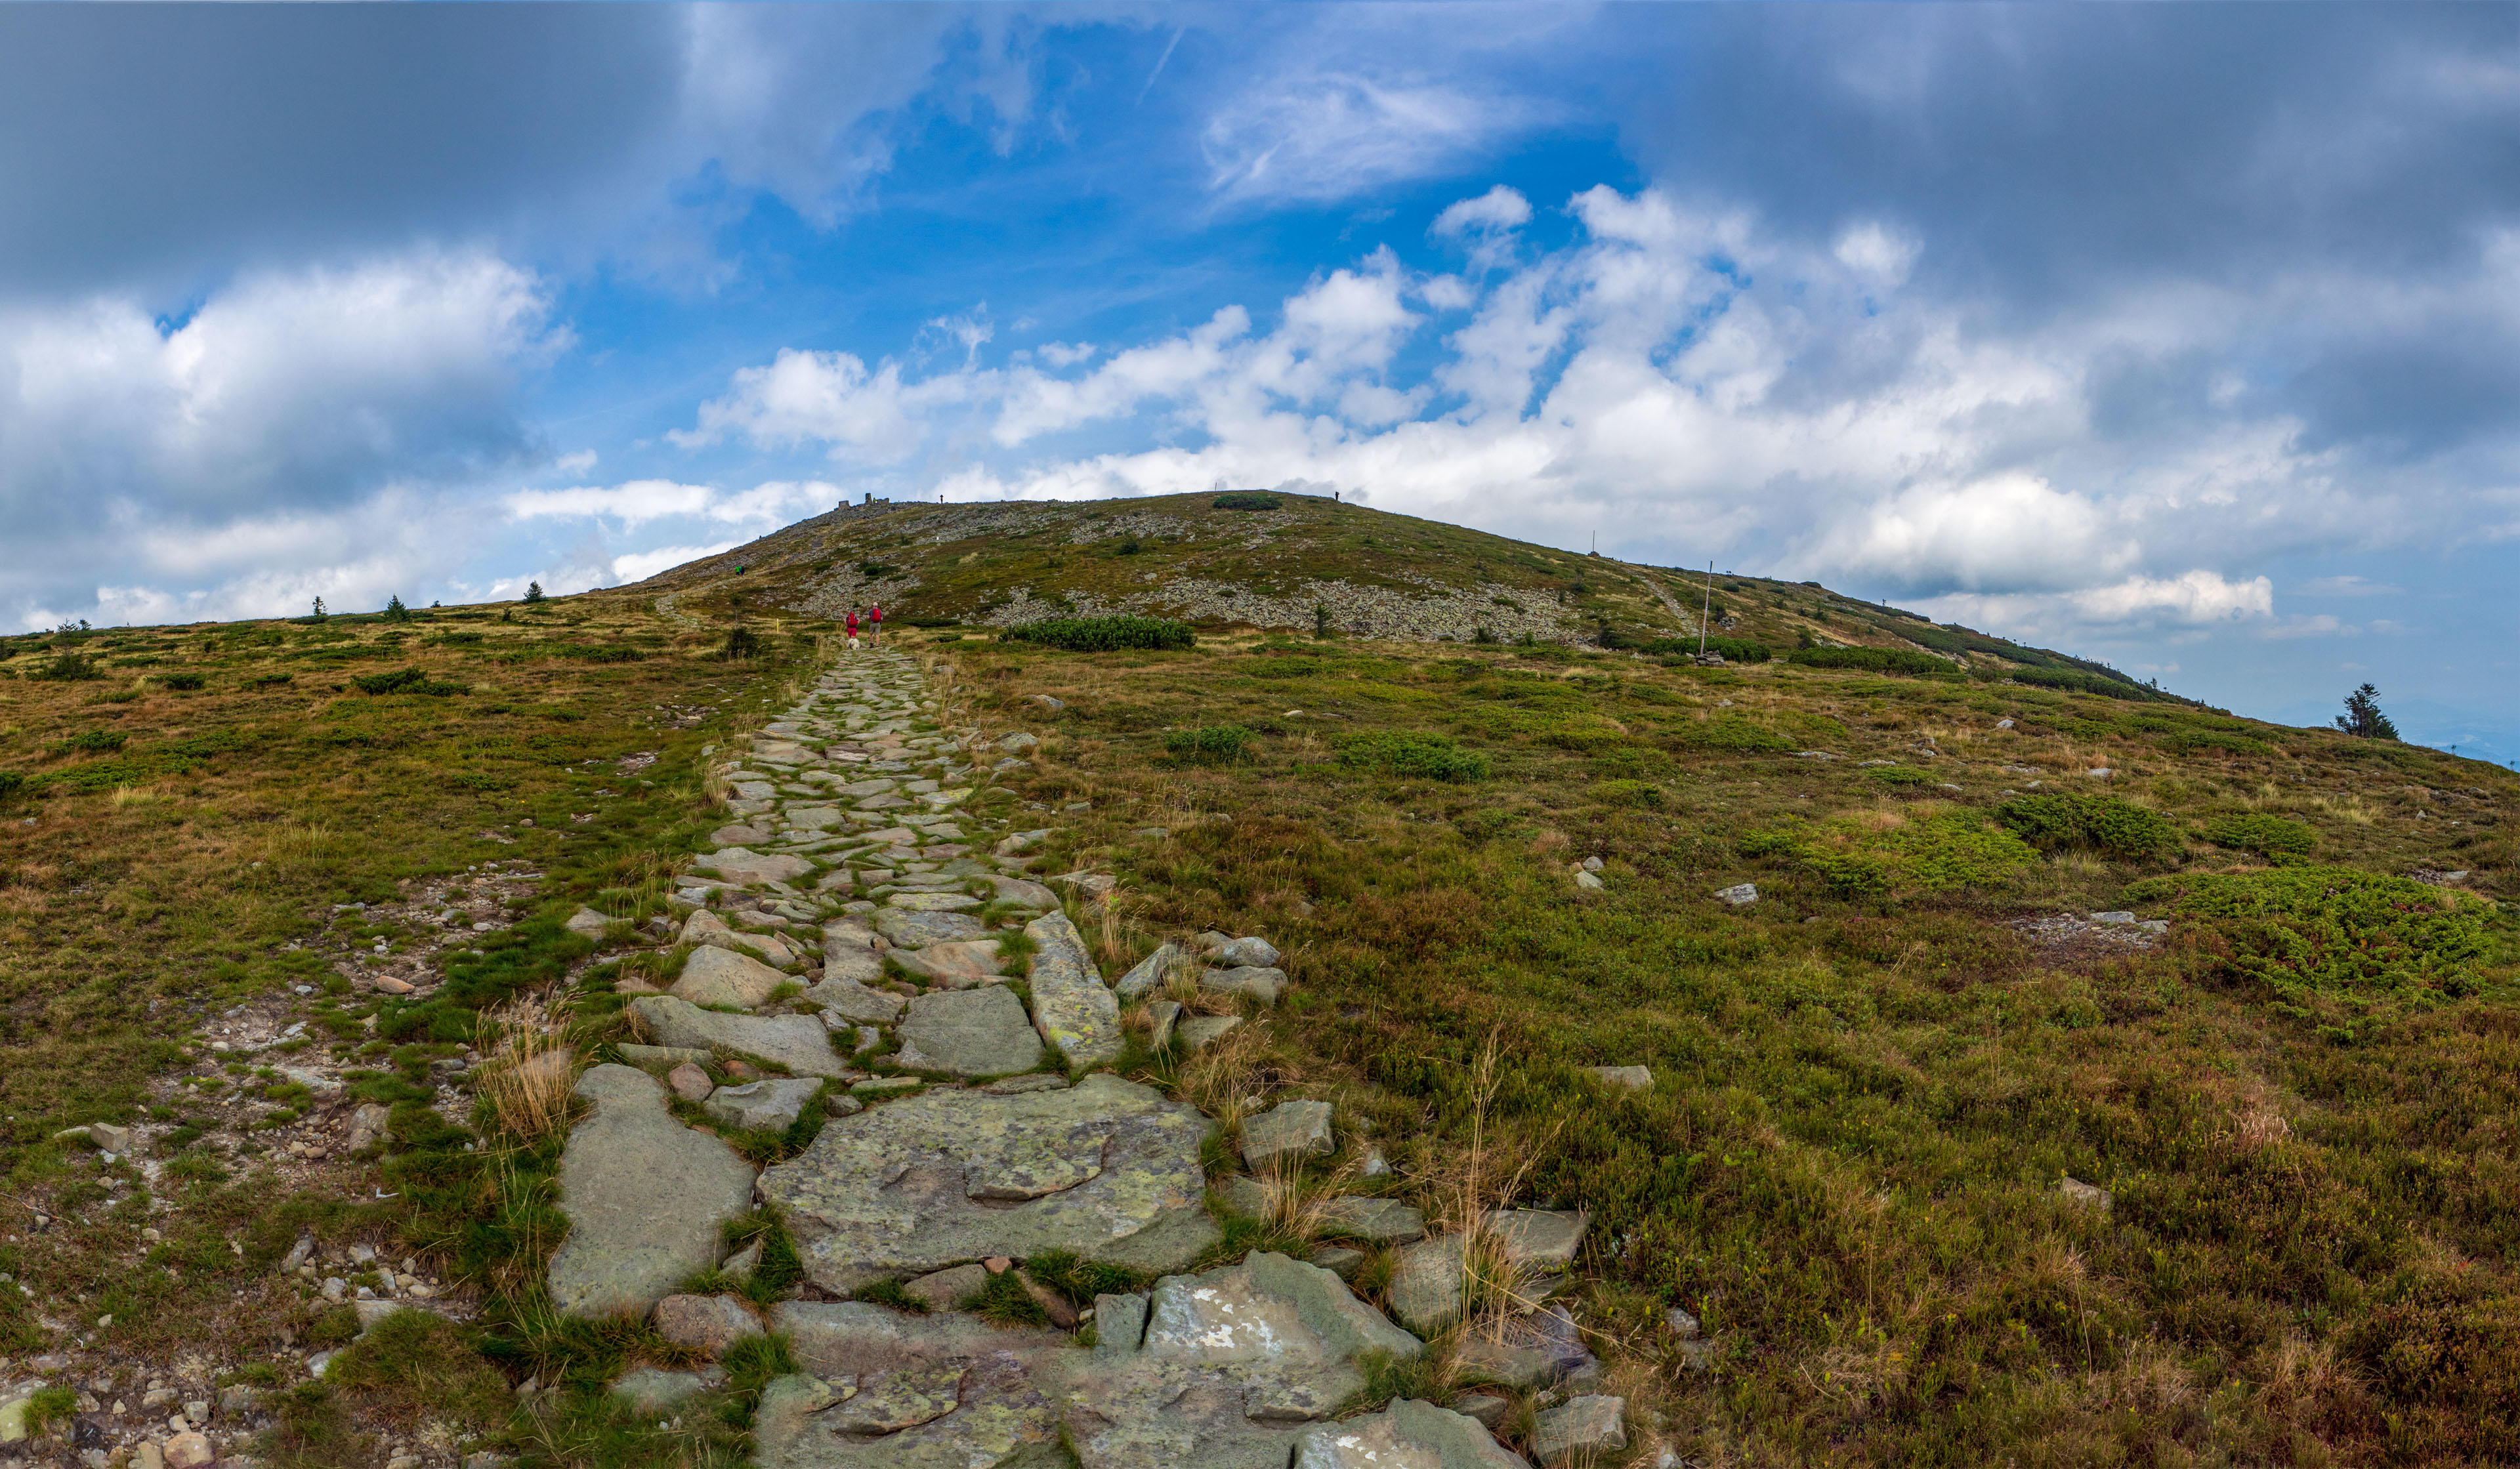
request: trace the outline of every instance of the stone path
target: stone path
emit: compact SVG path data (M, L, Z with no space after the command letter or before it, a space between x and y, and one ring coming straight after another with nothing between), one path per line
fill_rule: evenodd
M872 650L847 659L721 767L730 818L675 895L687 956L663 992L639 994L629 1010L644 1039L576 1083L593 1107L569 1135L561 1196L572 1229L549 1268L554 1304L580 1316L640 1315L706 1357L761 1328L787 1334L804 1370L772 1383L755 1422L759 1464L783 1469L991 1469L1078 1464L1085 1469L1489 1468L1526 1464L1474 1417L1424 1402L1361 1402L1371 1357L1406 1362L1428 1348L1345 1283L1367 1257L1343 1246L1303 1261L1264 1252L1217 1266L1227 1217L1260 1210L1266 1191L1247 1176L1210 1189L1201 1150L1216 1122L1154 1089L1101 1070L1124 1051L1123 1003L1145 1005L1157 1036L1189 1047L1227 1033L1236 1016L1191 1014L1161 992L1176 965L1196 971L1203 991L1266 1006L1288 983L1266 940L1208 933L1168 945L1111 987L1053 889L1027 875L1048 830L973 817L992 777L1023 768L1031 736L938 728L936 704L909 657ZM1339 1199L1327 1216L1359 1243L1399 1248L1398 1314L1434 1335L1460 1313L1462 1241L1426 1240L1419 1211L1393 1199ZM758 1320L739 1297L676 1294L711 1267L742 1274L751 1256L726 1260L721 1224L758 1204L775 1210L799 1253L807 1284ZM1537 1314L1485 1348L1492 1379L1513 1389L1582 1393L1599 1372L1563 1311ZM1254 1168L1336 1151L1328 1103L1294 1100L1245 1122L1241 1151ZM1023 1262L1055 1252L1128 1269L1154 1285L1077 1311L1023 1275ZM805 1150L757 1174L729 1144L670 1111L677 1097L722 1128L781 1130L811 1106L832 1114ZM1584 1234L1583 1216L1517 1212L1489 1219L1511 1256L1561 1270ZM1005 1329L956 1308L1010 1269L1063 1329ZM724 1373L638 1367L615 1390L657 1409L722 1381ZM1577 1397L1587 1415L1550 1459L1597 1453L1619 1424L1618 1400ZM848 1296L873 1287L938 1308L925 1315Z

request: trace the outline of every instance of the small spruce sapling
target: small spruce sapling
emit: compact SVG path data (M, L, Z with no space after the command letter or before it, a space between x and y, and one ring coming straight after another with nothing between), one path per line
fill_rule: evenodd
M313 599L310 620L321 621L330 616L322 597L318 596Z
M401 601L397 595L392 595L382 614L385 619L398 622L411 620L412 612Z
M546 600L546 595L538 581L531 581L521 601L527 604L540 603Z
M2336 728L2358 737L2399 740L2399 731L2378 705L2378 690L2367 681L2345 698L2347 713L2335 718Z

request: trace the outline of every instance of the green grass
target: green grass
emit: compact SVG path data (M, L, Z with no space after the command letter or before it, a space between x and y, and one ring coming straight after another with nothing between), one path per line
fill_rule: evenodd
M1004 636L1010 640L1079 651L1105 651L1123 649L1180 649L1192 646L1195 636L1188 623L1156 618L1111 616L1056 618L1028 624L1008 631Z
M1094 801L1054 860L1106 863L1134 897L1104 967L1200 926L1262 933L1300 956L1250 1073L1329 1091L1418 1178L1459 1169L1474 1119L1521 1179L1517 1199L1594 1211L1578 1313L1610 1335L1648 1345L1663 1304L1704 1318L1723 1369L1626 1379L1686 1458L1780 1463L2463 1462L2520 1453L2520 1182L2496 1121L2520 1104L2520 1026L2506 920L2384 874L2415 866L2470 867L2483 893L2520 899L2505 830L2520 779L2433 752L2372 764L2333 740L2231 721L2266 751L2169 748L2111 696L1968 681L1883 679L1786 663L1696 671L1582 654L1225 642L1157 668L967 644L958 653L991 715L1014 725L1033 692L1069 698L1060 749L1037 760L1029 799ZM2221 887L2312 870L2219 874L2177 840L2243 805L2315 829L2322 857L2358 874L2342 891ZM2169 942L2101 957L2038 948L2016 919L2125 906L2179 915ZM1162 752L1166 726L1267 719L1297 703L1345 725L1289 729L1239 766L1183 767ZM1337 753L1415 740L1427 708L1463 711L1448 749L1486 762L1487 779L1458 786ZM2115 768L2117 794L2015 810L1999 793L2001 764ZM1920 732L1935 734L1957 794L1885 790L1860 763L1905 756ZM1128 839L1153 800L1235 813L1150 846ZM1592 750L1548 743L1530 733L1578 714L1612 719L1629 733ZM1576 1066L1649 1065L1650 1094L1582 1086ZM1603 891L1577 897L1563 864L1592 851L1612 858ZM2114 1191L2106 1219L2060 1199L2065 1175ZM1236 1220L1225 1251L1303 1241ZM1732 910L1711 891L1746 879L1762 899ZM2371 989L2360 944L2402 976ZM1715 721L1771 738L1690 739ZM2321 1030L2323 1008L2354 1024L2350 1044Z

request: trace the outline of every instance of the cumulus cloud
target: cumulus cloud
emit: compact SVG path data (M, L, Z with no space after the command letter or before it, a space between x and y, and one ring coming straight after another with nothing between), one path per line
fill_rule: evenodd
M423 252L346 267L248 276L211 294L188 320L162 323L121 296L0 310L0 507L13 530L0 544L0 570L22 621L32 609L90 605L101 584L129 588L179 579L222 610L291 610L306 576L265 571L286 556L308 567L367 565L370 546L408 544L376 519L379 506L425 507L435 491L532 459L537 446L515 402L519 379L567 344L566 333L550 325L546 287L533 275L491 255ZM292 605L253 604L263 587L277 599L287 585Z
M2204 394L2173 433L2118 433L2109 397L2133 363L2182 364L2218 349L2256 298L2199 289L2112 300L2089 317L2014 334L1980 330L1964 305L1908 282L1933 242L1875 222L1801 242L1743 210L1596 187L1566 201L1584 235L1479 281L1414 272L1387 248L1321 276L1264 312L1229 304L1192 329L1106 351L1065 370L1043 359L927 375L792 354L737 375L734 391L702 410L695 443L732 426L851 453L878 442L892 465L933 452L912 488L959 500L1139 495L1294 482L1370 492L1377 505L1543 539L1597 525L1621 555L1674 564L1717 554L1736 565L1861 581L2003 629L2066 633L2275 624L2272 582L2238 568L2271 553L2384 534L2416 540L2456 519L2455 505L2411 500L2385 531L2356 519L2372 487L2344 488L2337 449L2304 442L2299 419L2263 397ZM1518 218L1513 200L1492 189L1447 210L1455 233ZM1460 289L1465 317L1430 343L1430 282ZM1090 432L1120 443L1036 455ZM990 448L968 445L967 415L986 421ZM784 370L815 384L784 395L772 389Z

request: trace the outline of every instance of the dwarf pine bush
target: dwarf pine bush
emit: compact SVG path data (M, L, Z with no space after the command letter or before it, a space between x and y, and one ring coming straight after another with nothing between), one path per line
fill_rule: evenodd
M1079 651L1102 651L1135 648L1181 650L1195 646L1195 636L1190 624L1176 620L1129 616L1049 618L1006 631L1004 639Z
M2089 850L2116 860L2140 861L2177 851L2179 836L2166 818L2114 796L2059 793L2017 797L1995 809L1997 820L2034 847L2050 854L2066 850Z
M1486 779L1491 770L1485 756L1460 749L1454 740L1444 735L1410 732L1380 731L1343 736L1337 741L1339 765L1348 769L1457 783Z

